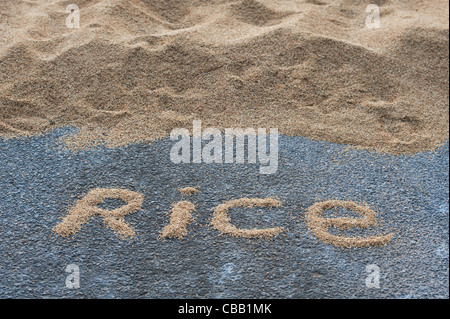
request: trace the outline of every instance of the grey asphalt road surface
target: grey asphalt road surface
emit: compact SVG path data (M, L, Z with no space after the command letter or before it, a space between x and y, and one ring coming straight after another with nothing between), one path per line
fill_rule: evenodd
M74 153L61 148L58 138L74 129L66 128L38 137L0 141L0 298L449 298L449 148L447 144L436 151L404 156L382 155L370 151L346 150L346 146L295 137L280 136L279 168L275 175L260 175L258 164L172 164L169 154L173 142L167 139L151 144L137 144L115 149L102 148ZM366 236L376 233L394 233L394 238L387 246L345 249L322 243L309 232L305 220L305 211L314 203L330 199L363 201L379 212L380 227L366 230L356 229L345 231L349 235ZM74 236L67 238L57 237L52 231L78 199L94 188L120 188L142 193L145 197L142 209L126 216L126 220L136 232L136 238L124 240L104 226L100 217L93 218ZM277 196L284 206L276 208L236 208L228 213L236 226L244 228L281 226L288 230L271 240L250 239L222 236L209 225L213 209L224 201L245 197L262 197ZM168 224L171 203L188 199L196 205L195 222L188 225L188 235L182 239L159 240L158 236L164 226ZM66 266L76 264L80 271L80 288L72 289L66 288ZM379 288L366 286L368 264L379 268ZM177 189L185 186L198 186L200 193L186 198ZM112 209L123 204L115 201L105 201L104 208ZM352 212L341 210L338 214L353 216Z

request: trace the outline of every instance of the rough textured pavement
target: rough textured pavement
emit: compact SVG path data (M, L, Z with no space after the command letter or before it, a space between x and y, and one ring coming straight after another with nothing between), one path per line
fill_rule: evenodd
M449 298L449 144L434 152L405 156L393 156L355 150L345 151L345 146L294 137L280 136L280 159L278 173L267 176L261 175L257 165L209 164L173 165L168 157L172 142L166 139L150 145L139 144L117 149L101 149L77 153L61 150L57 138L71 129L62 129L45 136L14 140L0 140L0 298L49 298L58 297L93 298L228 298ZM386 247L343 249L319 242L307 229L304 217L307 208L318 201L329 199L364 201L379 212L378 219L384 222L378 229L348 231L363 237L374 232L383 233L394 232L394 239ZM138 234L133 240L122 240L102 223L101 218L94 218L75 236L65 239L55 236L52 229L79 198L92 189L99 188L123 188L143 193L145 198L142 210L130 214L125 218ZM214 207L226 200L244 197L263 197L276 195L284 205L279 208L235 209L229 212L233 222L239 227L269 227L275 225L290 229L271 241L220 236L209 225ZM170 204L186 198L196 204L195 221L188 226L189 234L182 240L159 240L157 235L168 222ZM65 288L66 268L70 263L78 265L81 272L81 289ZM376 264L380 269L380 288L367 288L365 283L368 264ZM185 198L177 189L185 186L198 186L201 193ZM119 203L107 201L104 207L115 208Z

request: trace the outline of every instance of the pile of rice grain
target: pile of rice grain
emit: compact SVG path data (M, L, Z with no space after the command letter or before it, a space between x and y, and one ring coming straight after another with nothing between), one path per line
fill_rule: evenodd
M380 29L368 29L365 25L367 3L360 1L336 0L275 2L266 0L99 0L78 2L81 12L81 28L67 29L65 6L71 2L23 1L3 0L0 8L0 137L26 136L65 126L77 126L80 132L65 138L67 148L76 149L102 145L113 147L135 142L150 142L168 135L173 128L190 128L194 119L201 119L204 125L223 129L229 127L276 127L283 134L347 144L397 154L433 150L448 140L448 1L390 0L380 1L381 25Z
M200 191L197 188L193 187L186 187L184 188L180 188L179 190L183 195L190 196L198 193Z

